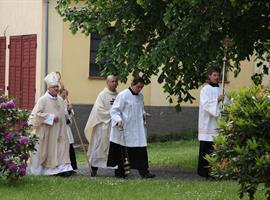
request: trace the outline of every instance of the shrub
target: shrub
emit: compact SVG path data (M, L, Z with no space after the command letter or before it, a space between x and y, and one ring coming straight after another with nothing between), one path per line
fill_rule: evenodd
M211 168L211 174L216 177L237 180L240 185L239 195L241 199L245 193L249 195L249 199L253 199L259 185L262 184L265 188L266 193L265 194L268 200L270 199L270 92L269 88L263 88L260 86L253 86L249 88L242 88L238 91L229 93L228 95L231 101L228 105L225 105L222 113L222 117L219 121L219 136L216 137L214 141L214 150L211 156L207 156L207 160L209 161Z
M0 95L0 173L1 177L5 177L9 180L18 180L18 178L24 176L26 173L27 161L29 157L30 152L35 150L34 146L37 141L36 135L30 135L29 128L27 124L27 121L29 114L26 110L16 108L15 104L12 99L4 95Z

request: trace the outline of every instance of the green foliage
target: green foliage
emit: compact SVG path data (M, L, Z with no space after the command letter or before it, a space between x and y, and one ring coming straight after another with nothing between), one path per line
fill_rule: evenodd
M29 113L25 110L20 109L15 107L15 104L11 98L0 93L0 176L6 178L11 181L15 181L26 174L27 161L28 161L30 153L35 150L35 144L37 141L36 135L31 135L27 123Z
M103 76L113 73L118 75L121 81L126 82L129 74L135 75L140 74L150 83L150 76L158 76L158 83L162 84L164 91L168 94L169 102L173 101L172 96L176 96L177 109L181 102L192 102L194 98L190 95L189 90L198 88L207 78L207 70L213 63L221 67L224 54L224 39L229 37L227 59L231 61L227 63L227 69L233 70L236 76L240 71L240 61L247 59L256 52L256 57L262 61L269 61L270 37L269 25L270 1L262 1L233 0L223 1L179 0L129 0L57 0L57 10L64 20L70 22L70 28L73 33L80 31L87 35L97 31L103 36L96 62L103 67ZM257 83L261 82L262 74L258 73L252 79ZM260 64L263 69L263 73L268 73L268 66ZM115 31L110 31L113 25Z
M270 87L264 88L260 86L253 86L249 88L242 88L238 91L229 93L228 95L231 100L229 104L225 105L219 125L219 131L220 135L215 138L214 145L214 152L209 156L207 158L210 163L213 175L220 178L233 179L237 180L241 187L240 190L240 197L241 199L246 192L249 196L249 199L253 199L259 184L264 184L266 191L266 195L267 199L270 199L270 175L270 121Z

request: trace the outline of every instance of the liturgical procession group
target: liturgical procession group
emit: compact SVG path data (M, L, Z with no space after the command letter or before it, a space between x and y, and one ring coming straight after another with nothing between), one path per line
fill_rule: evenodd
M145 84L144 78L139 76L132 79L129 87L120 92L117 91L118 81L117 75L110 75L104 80L106 81L104 89L99 93L93 106L90 110L89 117L85 125L83 136L88 140L88 148L84 150L87 158L86 163L89 168L92 177L99 176L99 169L113 170L115 177L123 179L127 178L131 172L131 169L136 169L141 178L146 179L154 178L159 175L150 172L147 148L147 134L146 121L151 117L151 113L146 112L144 105L144 97L142 91ZM73 107L68 97L69 93L63 82L61 82L61 74L58 72L51 72L44 78L47 88L45 94L38 99L28 119L28 124L31 125L31 132L38 136L38 141L35 147L36 151L32 153L29 165L27 170L29 174L37 175L69 177L77 174L78 168L74 146L74 141L73 129L78 130L77 124ZM217 121L220 117L221 106L224 102L224 92L219 83L220 72L218 68L212 67L208 73L208 79L206 83L202 88L200 92L198 134L198 139L200 143L197 173L201 176L206 178L210 177L208 162L204 156L211 153L213 149L213 139L217 134Z

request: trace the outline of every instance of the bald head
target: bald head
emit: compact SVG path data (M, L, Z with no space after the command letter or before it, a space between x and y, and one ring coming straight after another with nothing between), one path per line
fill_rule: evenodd
M117 76L111 75L109 75L106 80L107 86L109 90L113 92L117 90L116 89L118 85L118 80Z

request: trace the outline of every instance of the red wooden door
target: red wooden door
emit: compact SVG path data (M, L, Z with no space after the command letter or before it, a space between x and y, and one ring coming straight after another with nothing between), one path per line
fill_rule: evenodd
M5 71L6 55L6 37L0 37L0 92L5 91Z
M21 108L32 109L34 105L35 99L35 85L36 63L36 35L25 35L23 36L10 36L10 43L9 48L10 52L9 63L9 86L8 88L9 92L9 96L16 98L16 105Z

